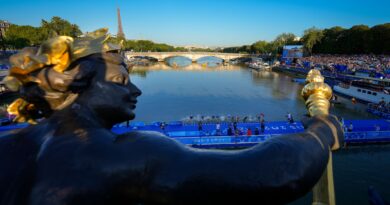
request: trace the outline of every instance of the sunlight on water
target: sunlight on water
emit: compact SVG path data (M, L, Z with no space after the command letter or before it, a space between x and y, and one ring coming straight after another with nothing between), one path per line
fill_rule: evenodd
M173 68L163 63L159 63L147 68L134 68L131 77L132 82L140 88L144 93L138 99L138 103L136 111L137 114L136 121L154 121L158 120L171 121L181 119L186 116L199 114L204 115L255 115L260 113L264 113L267 120L285 120L285 115L290 111L297 120L306 113L306 109L303 100L300 95L302 85L292 82L292 78L282 74L271 72L258 72L232 65L228 66L209 67L205 68L197 64L191 64L185 67ZM359 105L353 105L350 101L340 98L343 103L332 107L331 112L348 119L360 119L369 117L373 117L365 112L363 106Z
M292 82L292 78L280 73L268 72L258 72L238 66L203 67L199 64L191 64L184 67L173 68L161 63L145 68L135 68L130 79L144 92L139 98L136 111L136 121L175 121L191 115L253 115L264 113L266 120L278 121L286 120L285 116L287 112L291 112L296 120L306 113L306 109L300 94L303 85ZM353 148L337 152L334 156L334 173L337 204L368 204L368 196L367 192L368 186L372 185L389 200L390 192L390 151L388 146L378 147ZM359 104L354 105L349 99L339 98L341 103L332 107L331 112L346 119L367 119L376 117L366 113L363 105ZM311 193L291 204L311 204Z

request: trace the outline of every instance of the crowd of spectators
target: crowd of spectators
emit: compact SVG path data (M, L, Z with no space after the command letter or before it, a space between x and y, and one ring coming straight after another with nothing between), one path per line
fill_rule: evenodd
M362 75L366 74L367 77L386 78L390 78L390 56L380 55L314 55L309 57L304 57L300 59L297 59L297 66L305 68L317 68L321 70L325 70L335 74L338 73L350 74L354 74L358 73Z

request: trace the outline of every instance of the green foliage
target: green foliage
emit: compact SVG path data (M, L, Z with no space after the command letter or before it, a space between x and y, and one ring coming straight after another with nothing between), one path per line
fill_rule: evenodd
M183 47L175 47L175 51L178 52L186 52L189 50Z
M197 48L190 51L211 52L220 51L228 53L242 53L265 54L271 54L276 55L281 53L284 45L303 44L305 49L309 54L316 53L341 54L367 54L371 53L378 54L390 54L390 23L375 26L370 28L365 25L356 25L349 29L346 29L338 26L322 30L314 27L305 30L301 41L296 41L296 36L291 33L283 33L277 36L274 40L269 42L260 40L250 45L245 45L237 47L230 47L219 50ZM40 27L11 25L5 34L5 38L0 40L0 48L5 49L7 48L18 49L28 46L36 46L40 44L45 40L54 35L65 35L73 37L80 36L82 33L77 25L55 16L50 21L42 20ZM109 42L118 43L123 40L124 49L139 52L172 52L174 51L185 52L189 50L182 47L176 47L161 43L157 43L147 40L127 40L123 38L112 38Z
M313 46L313 53L337 53L340 49L339 50L340 44L339 46L338 42L340 38L341 40L342 34L345 30L344 28L338 26L328 29L324 29L323 32L323 37L321 41Z
M82 33L78 26L76 24L72 24L66 20L56 16L54 16L50 21L50 22L43 20L42 19L41 26L42 30L46 37L49 37L54 34L61 35L70 36L74 38L80 36Z
M5 39L7 43L8 47L19 49L28 46L32 46L39 45L45 38L41 28L38 28L30 26L25 26L11 25L7 30L5 35Z
M243 53L262 54L271 54L275 55L282 52L282 48L284 45L293 44L300 44L300 42L299 41L295 41L296 37L294 34L290 33L282 33L276 37L274 41L269 42L265 41L258 41L254 43L251 45L246 45L239 47L231 47L225 48L221 51L227 53Z
M2 43L4 47L16 49L20 49L27 46L36 46L40 44L45 40L54 35L65 35L73 37L76 37L82 34L78 26L58 17L53 17L50 22L43 20L40 27L34 27L26 25L11 25L7 30L5 34L5 38Z
M255 43L251 45L251 50L255 52L256 53L265 53L269 52L268 47L269 49L269 43L266 41L259 41L255 42Z
M378 25L371 28L368 35L370 40L371 40L369 45L370 51L376 54L390 54L390 22L386 24Z
M279 48L284 46L285 45L297 44L298 42L295 41L296 36L294 34L290 33L283 33L279 35L278 35L273 42L274 45Z
M312 52L312 49L315 44L319 42L320 42L324 35L323 36L323 31L314 27L313 27L304 31L304 36L303 34L302 40L304 47L309 54L313 53Z
M313 46L313 53L341 54L368 54L372 53L377 54L390 54L390 23L378 25L370 28L365 25L358 25L354 26L349 29L345 29L340 27L333 27L329 29L323 29L323 38Z
M215 50L214 49L206 48L194 48L190 50L193 52L215 52Z
M182 47L174 47L166 44L160 43L155 43L151 41L147 40L126 40L124 44L124 49L127 50L137 52L172 52L177 51L181 52L188 51L188 50Z
M291 33L283 33L279 35L271 42L263 41L258 41L251 45L246 45L238 47L232 47L224 48L221 52L232 53L243 53L270 54L276 55L281 53L284 45L296 45L303 44L305 49L309 54L316 53L339 54L368 54L372 53L377 54L390 54L390 23L378 25L371 28L365 25L356 25L348 29L343 28L338 26L322 30L314 27L304 31L304 34L300 41L296 41L296 36Z

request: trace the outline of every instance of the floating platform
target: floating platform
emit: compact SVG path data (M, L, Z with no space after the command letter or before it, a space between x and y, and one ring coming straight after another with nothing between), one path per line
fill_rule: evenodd
M141 122L130 122L128 126L124 123L113 126L112 131L119 134L135 131L155 131L160 132L180 142L189 146L201 148L240 148L249 147L265 141L268 139L285 134L299 133L305 131L301 122L290 123L283 121L266 122L264 132L260 132L259 135L253 135L256 128L260 130L260 123L251 122L249 123L237 123L237 128L241 129L241 134L236 136L228 136L227 131L229 126L234 124L225 122L220 123L220 133L216 132L216 123L206 123L202 124L202 130L198 130L198 123L184 123L180 121L166 123L164 130L161 129L161 122L156 122L148 124ZM353 125L353 131L349 132L345 132L345 141L346 145L355 144L386 143L390 143L390 123L386 120L345 120L344 122L347 127L351 124ZM24 128L30 125L23 123L4 126L0 126L0 135L8 131ZM248 129L252 130L252 136L246 135Z

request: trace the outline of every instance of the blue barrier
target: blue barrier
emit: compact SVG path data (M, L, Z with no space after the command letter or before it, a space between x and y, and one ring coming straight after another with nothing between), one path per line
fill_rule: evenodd
M0 64L0 70L7 70L11 67L9 66L4 64Z
M236 137L228 136L215 136L209 137L211 136L191 137L174 137L172 138L182 143L187 145L196 146L222 146L233 145L237 146L241 144L247 144L249 143L253 145L263 142L272 137L272 135L259 135L257 136L234 136Z
M145 123L143 122L132 122L131 121L130 126L136 127L140 127L145 126Z
M390 120L390 113L383 112L375 109L369 108L367 108L366 111L370 113L378 116L384 119Z
M237 123L237 127L242 130L242 135L236 136L227 136L227 130L231 123L221 123L220 128L221 126L220 136L216 136L215 123L205 123L202 130L198 130L198 126L197 124L170 123L166 126L164 130L161 130L160 123L145 124L144 122L131 122L128 127L125 123L116 125L112 129L113 132L119 134L140 130L153 131L161 132L170 137L186 145L201 147L229 148L246 147L252 146L273 137L284 134L299 133L304 131L304 127L300 122L290 123L283 121L277 122L267 122L264 132L260 135L245 136L248 129L252 129L252 134L257 127L260 131L260 124L252 122L250 123ZM344 121L346 128L351 122L353 125L353 132L345 132L345 143L362 143L385 142L390 142L390 123L385 120L346 120ZM21 124L15 124L4 126L0 126L0 133L27 127L28 123L23 123ZM378 131L378 126L381 131Z
M390 131L372 131L370 132L346 132L345 135L345 142L348 143L356 143L375 142L390 142Z
M30 125L27 123L19 123L17 124L8 125L4 126L0 126L0 132L2 132L14 130L21 129L26 127Z
M390 123L386 120L382 120L382 119L380 120L344 120L344 126L347 127L352 123L353 127L353 131L359 131L363 132L372 131L376 131L378 125L381 131L385 131L390 130Z

